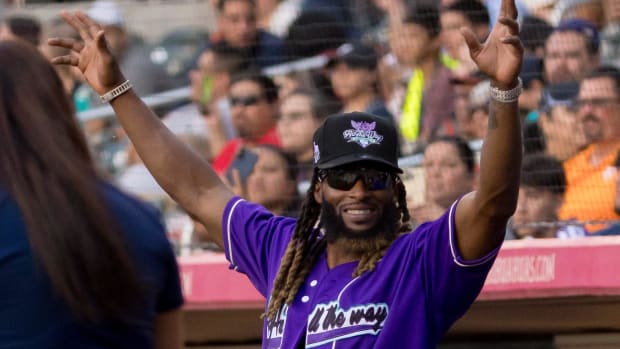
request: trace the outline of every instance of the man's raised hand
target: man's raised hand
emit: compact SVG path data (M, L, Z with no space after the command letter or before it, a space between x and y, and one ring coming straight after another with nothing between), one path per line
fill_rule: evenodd
M91 87L99 94L102 95L116 87L125 81L117 63L107 46L102 28L84 13L79 11L72 13L64 12L61 14L64 20L76 30L79 34L81 41L70 38L52 38L47 41L49 45L62 47L72 50L69 55L54 57L51 63L62 65L70 65L78 67Z
M500 15L498 20L485 42L481 44L469 28L462 28L461 32L465 39L469 48L472 59L477 64L478 68L490 78L493 85L505 90L513 88L517 85L517 80L521 67L523 52L523 48L519 36L519 26L517 20L518 12L515 4L515 0L502 0Z

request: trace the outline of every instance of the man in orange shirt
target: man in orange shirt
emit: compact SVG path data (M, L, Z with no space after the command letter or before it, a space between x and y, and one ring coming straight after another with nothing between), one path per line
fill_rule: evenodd
M620 147L620 71L611 67L600 67L581 82L577 103L579 108L578 115L588 146L571 158L565 161L564 166L567 177L567 187L564 203L560 210L560 219L567 220L589 221L594 220L615 220L620 219L614 208L616 171L613 164ZM605 224L588 224L587 228L590 233L605 227Z

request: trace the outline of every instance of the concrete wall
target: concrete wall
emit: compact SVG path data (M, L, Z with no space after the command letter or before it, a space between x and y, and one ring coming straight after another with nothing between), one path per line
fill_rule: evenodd
M154 42L168 32L176 28L187 27L196 27L206 29L210 32L214 31L215 13L207 0L190 1L117 1L124 14L129 30L143 37L150 42ZM37 17L44 23L64 10L86 10L91 2L81 2L59 3L22 5L12 8L4 8L2 12L6 15L16 13L32 15Z

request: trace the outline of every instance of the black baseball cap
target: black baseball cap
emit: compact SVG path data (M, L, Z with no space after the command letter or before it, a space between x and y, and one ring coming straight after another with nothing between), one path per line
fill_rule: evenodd
M313 139L314 151L314 167L318 169L326 169L362 161L370 161L386 166L398 173L404 172L398 166L398 137L396 127L386 119L373 114L358 112L334 114L326 118L323 124L315 131Z
M585 37L587 45L588 51L590 54L594 54L598 53L599 48L600 44L600 40L599 33L595 25L591 22L587 20L579 19L569 19L559 23L557 27L553 29L553 32L558 32L573 31L579 33Z
M327 64L328 69L332 67L336 64L341 62L352 68L363 68L371 70L376 70L378 59L376 51L373 47L360 42L354 43L346 43L338 47L334 55Z

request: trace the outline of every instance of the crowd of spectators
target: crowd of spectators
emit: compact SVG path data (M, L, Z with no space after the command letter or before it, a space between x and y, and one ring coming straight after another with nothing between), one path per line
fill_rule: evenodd
M410 173L422 178L405 178L414 225L438 218L455 199L476 188L479 142L485 135L489 113L489 81L476 70L459 29L466 26L483 42L497 16L497 1L471 0L414 1L396 0L214 0L217 28L201 46L186 82L191 88L190 101L160 114L167 126L202 155L239 195L264 205L275 213L294 216L311 179L313 154L312 135L327 115L337 112L366 111L387 118L399 131L400 155L406 159L422 159ZM519 101L523 127L525 154L518 208L506 236L511 239L554 237L563 238L619 234L620 202L619 169L620 133L620 0L519 0L521 35L526 54L521 73L524 90ZM83 129L102 171L126 190L154 203L167 214L177 217L180 213L150 175L113 119L85 121ZM107 0L96 0L87 13L104 27L109 46L139 94L143 96L177 86L151 58L146 44L127 30L127 20L117 4ZM0 27L0 40L26 40L51 57L59 54L45 44L45 37L66 36L70 33L60 19L41 25L35 17L14 16L4 18ZM56 69L78 112L97 106L95 96L70 68L62 66Z

